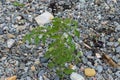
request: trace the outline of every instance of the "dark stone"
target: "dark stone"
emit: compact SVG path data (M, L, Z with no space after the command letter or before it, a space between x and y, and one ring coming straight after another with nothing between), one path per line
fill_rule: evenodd
M39 58L41 63L47 63L49 59L48 59L44 57L41 57Z

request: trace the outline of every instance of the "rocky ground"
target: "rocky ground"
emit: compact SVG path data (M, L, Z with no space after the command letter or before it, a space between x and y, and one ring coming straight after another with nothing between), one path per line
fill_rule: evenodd
M78 64L72 66L76 66L76 73L73 75L71 74L72 77L78 77L78 79L74 79L69 76L71 75L66 75L67 78L63 80L83 80L82 77L86 80L120 80L120 26L120 0L54 0L4 0L0 0L0 80L6 80L4 79L11 80L24 80L60 80L58 75L56 75L54 71L49 70L47 67L48 60L40 56L45 52L45 48L42 47L44 46L41 42L41 44L37 46L33 45L29 45L29 43L28 42L24 43L22 41L23 36L27 33L33 28L39 25L37 23L34 18L46 11L47 11L53 14L55 16L53 17L72 18L78 20L79 24L80 34L80 39L75 39L77 44L78 50L83 52L83 55L81 57L81 62ZM18 1L23 4L26 6L22 7L21 7L13 5L13 1ZM93 68L91 69L88 68Z

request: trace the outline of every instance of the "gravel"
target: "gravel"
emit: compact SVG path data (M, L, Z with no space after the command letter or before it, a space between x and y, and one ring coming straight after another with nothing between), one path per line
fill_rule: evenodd
M0 0L0 80L4 80L9 77L16 75L17 76L17 80L60 80L60 77L57 75L55 70L48 69L47 65L49 61L50 60L43 57L43 56L47 48L46 46L41 43L37 47L33 44L29 44L29 42L24 43L22 42L23 36L35 27L39 25L35 20L36 17L47 11L55 16L53 17L71 18L78 21L79 22L80 38L81 39L78 39L74 37L75 41L76 42L78 51L82 51L83 55L80 57L81 61L80 63L74 65L79 65L75 67L77 67L76 74L82 78L86 80L90 80L94 79L101 80L107 80L108 78L111 80L120 80L120 67L116 68L112 67L108 64L102 59L102 54L103 52L109 56L116 64L120 64L120 42L118 41L120 37L120 1L118 0L54 0L15 0L22 4L26 4L25 5L24 7L18 7L13 5L14 0ZM86 77L84 73L84 68L88 68L86 67L94 68L96 71L96 75L93 77L89 77L91 78ZM66 77L67 78L63 80L70 80L70 75L65 75ZM32 71L30 67L34 65L35 67L35 71ZM73 78L76 76L72 76Z

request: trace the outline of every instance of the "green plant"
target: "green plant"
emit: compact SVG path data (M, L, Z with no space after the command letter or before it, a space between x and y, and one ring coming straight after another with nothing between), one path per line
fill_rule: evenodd
M31 39L34 39L35 43L36 44L38 45L41 40L44 43L46 43L48 39L52 41L51 42L48 47L48 49L45 54L45 57L50 59L48 65L48 67L53 68L57 69L56 70L56 73L61 76L62 79L64 76L64 74L70 74L74 71L68 67L65 67L65 65L66 63L77 62L79 61L79 58L81 54L81 52L75 52L77 51L76 48L75 43L73 39L74 36L79 37L80 35L79 31L77 29L78 25L77 21L71 20L73 19L68 19L54 18L52 22L52 25L50 26L38 27L34 29L28 34L24 37L24 41L27 40L30 42L31 42Z
M19 7L24 7L25 5L16 1L15 2L14 0L13 5Z

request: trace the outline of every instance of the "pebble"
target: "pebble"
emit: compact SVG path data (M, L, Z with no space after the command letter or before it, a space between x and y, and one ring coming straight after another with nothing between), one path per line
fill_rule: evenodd
M39 58L41 63L47 63L49 59L48 59L44 57L41 57Z
M60 80L60 77L59 76L55 76L55 79L53 80Z
M70 75L70 79L73 80L85 80L84 77L79 74L75 72L74 72Z
M34 71L36 70L34 64L32 67L31 65L31 70Z
M15 38L15 35L11 34L8 33L7 36L10 40L10 38Z
M43 25L50 22L54 17L52 14L46 11L47 12L45 12L42 14L36 17L35 18L35 19L38 24L39 25Z
M69 67L71 69L76 70L78 68L74 65L70 64Z
M96 71L93 69L89 68L85 68L84 72L86 76L91 77L95 76L96 75Z
M101 58L101 55L98 53L95 54L97 58Z
M9 39L8 38L7 43L8 48L11 48L15 42L15 40L13 39Z
M120 71L117 71L115 74L120 78Z
M0 27L0 35L3 35L3 31Z
M118 42L120 43L120 38L118 38Z
M100 73L103 71L103 67L100 65L99 64L96 68L97 72Z
M120 53L120 47L119 45L116 49L116 52Z

